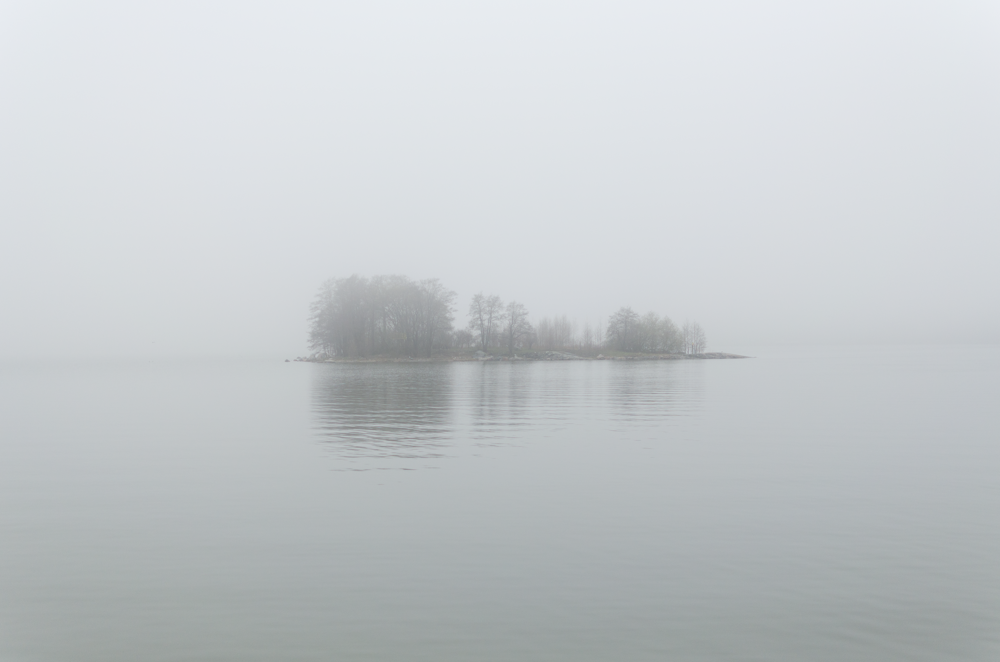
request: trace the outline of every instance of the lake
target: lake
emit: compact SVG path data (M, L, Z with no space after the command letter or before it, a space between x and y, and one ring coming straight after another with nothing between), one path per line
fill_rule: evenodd
M1000 347L796 347L755 349L753 359L700 361L387 364L308 364L263 360L0 363L0 661L269 660L733 660L926 661L1000 659Z

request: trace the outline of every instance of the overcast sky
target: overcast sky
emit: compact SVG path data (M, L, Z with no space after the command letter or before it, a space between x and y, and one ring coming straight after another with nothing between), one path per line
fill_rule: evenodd
M0 357L249 354L289 356L305 353L307 305L327 277L389 273L438 278L458 292L460 325L472 294L482 291L525 302L534 318L557 313L595 322L624 305L703 323L713 350L789 342L999 342L1000 333L1000 4L993 2L621 2L52 3L0 2Z

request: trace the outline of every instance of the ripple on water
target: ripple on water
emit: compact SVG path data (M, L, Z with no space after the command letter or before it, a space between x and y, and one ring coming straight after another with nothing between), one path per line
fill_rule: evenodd
M430 468L440 466L437 461L474 448L528 444L553 435L570 433L580 427L618 433L661 425L673 418L693 414L702 403L702 373L700 363L628 362L535 362L531 363L451 363L317 364L312 390L315 431L349 470Z

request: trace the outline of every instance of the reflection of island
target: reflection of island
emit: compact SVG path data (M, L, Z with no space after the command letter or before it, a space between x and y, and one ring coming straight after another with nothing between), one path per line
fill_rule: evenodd
M607 391L612 416L615 420L638 424L660 421L665 418L690 414L699 407L702 401L702 372L696 369L685 369L680 366L674 370L660 370L658 366L642 363L622 366L610 373Z
M480 445L494 445L503 440L517 437L522 429L532 421L531 405L534 394L531 373L522 366L484 368L472 371L469 375L469 398L467 403L472 423L471 437Z
M446 364L422 365L341 365L318 371L313 382L313 407L315 415L315 427L325 440L334 446L340 456L347 459L374 459L419 460L439 457L451 434L452 396L453 379Z
M427 362L418 364L348 363L316 365L313 387L313 407L317 434L352 469L427 468L430 461L490 447L524 446L558 436L612 443L624 426L652 426L658 430L672 418L689 415L701 407L705 369L695 362L657 363L645 362L567 362L555 365L536 363L447 363Z

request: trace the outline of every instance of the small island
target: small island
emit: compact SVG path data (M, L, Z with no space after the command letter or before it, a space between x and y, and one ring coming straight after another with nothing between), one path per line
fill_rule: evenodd
M565 317L545 317L532 324L527 307L516 301L505 302L497 295L476 294L469 305L466 328L455 328L455 294L436 279L415 281L401 275L367 277L355 275L349 277L324 281L310 307L309 328L310 355L297 357L295 361L326 362L531 361L600 360L632 361L747 358L739 355L706 351L706 334L697 322L688 322L679 327L668 317L652 312L642 315L625 306L609 316L607 324L578 326Z

